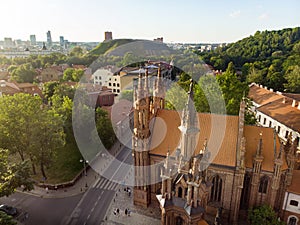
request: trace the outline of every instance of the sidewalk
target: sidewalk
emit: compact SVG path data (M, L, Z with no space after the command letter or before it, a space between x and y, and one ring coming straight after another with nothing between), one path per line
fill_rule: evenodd
M140 224L149 225L161 225L161 214L160 209L158 204L154 204L150 205L150 207L146 209L138 206L133 205L133 198L131 193L130 197L124 188L117 192L112 203L107 212L105 221L100 224L105 225L128 225L126 224L135 225L142 225ZM124 214L126 208L130 210L130 216ZM114 216L114 211L118 208L120 213ZM130 188L131 192L132 193L132 188Z
M21 189L17 189L17 192L24 193L35 196L45 198L61 198L68 197L76 195L83 193L91 187L99 177L99 174L90 167L88 167L86 171L86 177L84 174L84 170L82 170L82 175L80 179L78 179L76 183L72 186L55 190L48 190L45 188L40 187L36 185L35 185L33 190L28 192L28 191L23 192ZM98 161L98 164L105 168L109 161L113 159L113 157L119 153L120 149L120 143L116 142L110 151L111 155L108 157L102 158L104 157L98 156L97 159L94 161Z

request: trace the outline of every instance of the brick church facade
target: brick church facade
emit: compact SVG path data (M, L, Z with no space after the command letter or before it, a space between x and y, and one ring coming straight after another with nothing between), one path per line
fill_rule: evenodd
M278 211L282 208L285 190L291 182L294 163L295 163L296 145L284 146L272 128L244 125L245 104L244 99L240 105L240 112L238 116L197 113L193 107L193 85L191 81L189 95L184 110L179 113L177 111L164 109L166 88L159 68L157 76L150 79L146 70L145 76L140 76L134 83L134 111L133 115L134 133L132 141L135 171L134 204L146 207L152 202L158 202L162 211L161 221L163 225L188 225L205 224L205 213L217 213L232 224L237 224L239 217L251 207L266 204ZM215 125L224 122L224 127Z

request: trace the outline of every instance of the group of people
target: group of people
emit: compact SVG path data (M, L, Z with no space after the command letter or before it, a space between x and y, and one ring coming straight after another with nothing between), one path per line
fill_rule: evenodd
M125 190L130 198L131 195L131 189L128 187L124 188L124 192Z
M116 209L115 208L113 212L115 216L121 215L120 214L120 210L121 209L117 208ZM130 216L131 212L127 207L124 211L124 212L126 216Z

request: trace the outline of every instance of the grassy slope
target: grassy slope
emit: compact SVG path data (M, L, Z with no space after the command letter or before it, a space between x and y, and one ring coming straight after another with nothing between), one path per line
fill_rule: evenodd
M116 39L109 41L100 43L100 44L88 53L88 55L93 56L98 56L112 50L117 47L121 45L129 43L135 41L132 39Z

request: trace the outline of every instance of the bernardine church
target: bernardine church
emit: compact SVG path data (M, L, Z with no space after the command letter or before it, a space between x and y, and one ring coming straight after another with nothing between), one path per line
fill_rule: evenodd
M250 207L266 204L279 211L282 207L286 187L291 183L293 169L295 162L296 144L291 145L290 149L286 149L272 128L244 125L245 104L244 99L240 104L240 111L238 116L221 115L202 113L197 113L193 107L193 84L191 83L184 109L179 116L177 111L164 109L165 101L165 87L160 69L158 69L157 77L153 77L151 82L147 72L134 81L134 109L133 116L134 132L132 141L135 171L134 204L146 207L152 202L158 202L161 209L161 225L195 225L206 224L205 219L206 213L215 215L227 221L231 224L237 224L238 218L244 215ZM225 121L222 138L213 125L217 121Z

